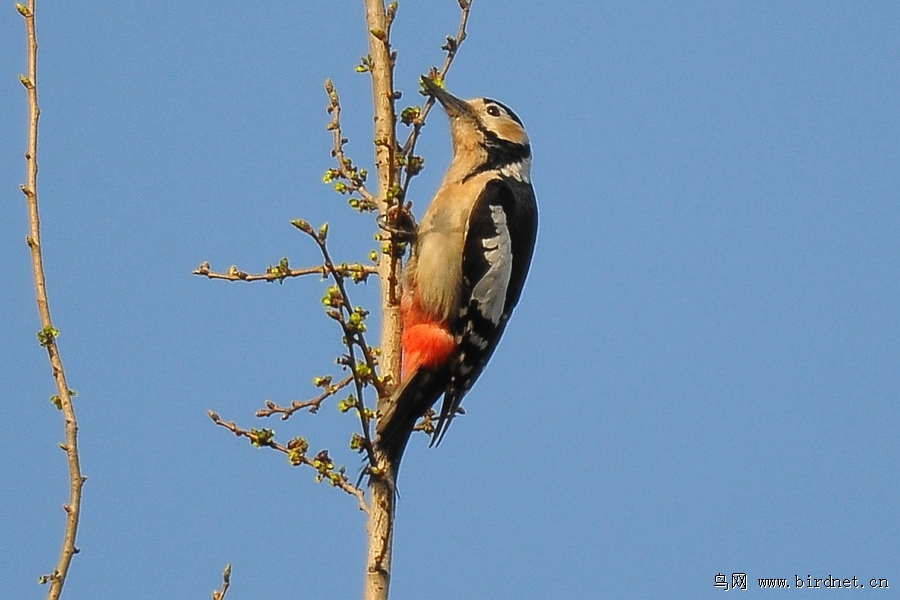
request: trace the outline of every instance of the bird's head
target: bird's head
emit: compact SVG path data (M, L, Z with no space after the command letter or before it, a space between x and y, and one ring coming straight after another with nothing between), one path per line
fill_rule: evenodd
M531 155L530 142L521 120L510 108L498 101L488 98L479 98L463 100L451 94L431 80L423 76L422 81L424 88L439 101L450 120L454 152L458 161L464 155L472 160L471 169L478 171L512 168L518 172L524 171L521 178L527 181Z

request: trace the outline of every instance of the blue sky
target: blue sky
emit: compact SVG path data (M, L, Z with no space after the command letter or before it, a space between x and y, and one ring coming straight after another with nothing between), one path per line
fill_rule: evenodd
M532 274L503 343L439 450L415 438L403 463L392 587L394 598L701 598L721 596L714 575L747 572L753 598L759 578L884 578L900 589L900 490L897 435L900 417L900 10L893 2L694 3L514 2L475 0L467 39L447 83L458 96L491 96L511 106L525 122L532 139L541 228ZM365 553L364 520L350 497L314 482L310 470L291 469L280 454L254 448L209 423L207 408L247 426L272 426L281 439L303 434L353 468L358 458L345 448L353 419L328 406L318 415L261 423L252 416L266 398L281 402L313 395L312 376L332 372L340 341L319 308L323 285L315 279L253 285L206 281L189 274L202 261L257 271L287 255L295 265L314 264L317 250L288 224L292 218L331 223L332 248L339 259L358 260L374 247L372 222L351 213L320 179L331 163L323 80L332 77L343 99L348 151L362 165L372 161L369 78L352 70L366 50L362 10L356 1L252 4L222 1L177 6L165 1L40 5L41 193L45 253L53 312L78 409L86 484L80 546L66 590L66 598L208 598L226 562L235 564L231 598L359 597ZM56 564L66 495L61 418L47 399L55 391L41 347L25 239L24 162L23 26L11 3L0 17L0 163L0 302L5 318L0 321L0 597L39 597L36 579ZM402 2L395 32L401 105L417 103L416 78L443 58L438 47L458 26L456 2ZM428 161L411 194L420 215L450 159L446 120L434 112L420 146ZM374 307L376 286L354 290L356 300ZM859 597L888 597L890 591L867 589Z

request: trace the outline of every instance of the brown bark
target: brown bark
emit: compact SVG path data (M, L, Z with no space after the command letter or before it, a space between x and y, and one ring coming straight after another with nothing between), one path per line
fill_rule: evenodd
M365 0L373 94L377 168L379 187L377 195L380 213L385 215L389 207L389 191L398 183L398 172L394 155L396 151L395 114L393 75L393 63L389 41L393 9L388 13L382 0ZM394 487L397 465L388 464L383 455L377 454L381 474L370 478L369 522L367 528L369 542L364 592L364 600L387 600L389 593L395 508L395 492ZM398 286L399 266L389 253L382 253L378 265L382 304L381 374L390 378L389 390L399 381L401 358L400 343L401 329ZM383 413L385 405L391 398L387 395L381 395L378 400L377 411Z
M37 43L35 25L35 0L29 0L27 6L16 5L26 22L28 74L21 80L27 91L29 110L28 143L26 155L27 177L22 189L26 197L28 206L30 231L27 241L30 248L36 292L36 300L42 328L39 338L42 346L46 347L54 379L58 390L57 403L64 416L66 442L59 446L66 452L70 478L70 499L64 507L66 514L64 538L58 563L54 572L40 579L49 584L48 600L56 600L61 594L72 559L77 552L75 544L80 515L82 490L84 479L81 473L77 442L78 425L56 338L57 332L52 323L43 265L37 187L38 164L37 160L38 128L40 113L37 95Z

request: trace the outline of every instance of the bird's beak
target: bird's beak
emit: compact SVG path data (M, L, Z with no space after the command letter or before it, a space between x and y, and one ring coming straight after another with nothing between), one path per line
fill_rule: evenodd
M434 81L423 76L421 79L422 83L426 90L440 102L448 116L452 118L460 117L471 114L471 108L465 101L451 94L437 85Z

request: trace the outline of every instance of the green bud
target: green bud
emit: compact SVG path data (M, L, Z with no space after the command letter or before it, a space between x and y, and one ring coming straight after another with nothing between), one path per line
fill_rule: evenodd
M349 317L347 323L347 327L353 332L364 332L367 330L364 322L365 316L356 311L354 311Z
M363 378L367 378L371 376L372 372L371 368L365 362L361 362L357 364L356 372L359 376Z
M39 342L42 347L50 346L59 335L59 331L55 327L47 326L37 333L37 337Z
M306 221L302 219L292 220L291 223L293 226L310 235L313 235L313 229L311 225Z
M346 398L338 403L338 410L342 413L346 413L352 409L357 407L357 401L354 395L351 394Z
M327 307L340 307L343 303L343 299L340 293L340 290L335 284L326 289L325 295L322 300L323 305Z
M405 125L410 125L420 116L421 112L421 108L418 106L413 106L405 108L401 111L400 118L401 122Z
M245 279L247 276L247 274L239 270L235 265L231 265L228 270L228 275L232 277L236 277L240 279Z
M256 447L267 446L271 444L275 434L274 430L270 429L251 429L250 434L250 443Z
M304 454L308 451L309 445L308 441L302 437L297 437L291 439L287 444L287 448L290 450L299 452L300 454Z
M403 193L402 187L398 184L393 184L388 190L386 195L388 201L399 199L402 195L402 191Z
M424 157L413 155L408 158L407 165L407 172L412 176L419 174L423 170L425 162Z

